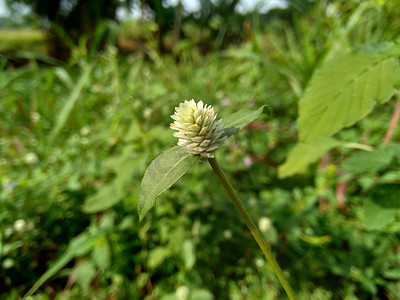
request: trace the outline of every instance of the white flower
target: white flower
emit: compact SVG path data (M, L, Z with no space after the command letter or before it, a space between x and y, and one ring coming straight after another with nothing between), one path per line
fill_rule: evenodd
M38 162L38 158L35 153L27 153L24 157L24 159L23 157L25 163L28 164L36 164Z
M14 227L15 231L20 232L24 231L26 224L25 220L21 219L19 219L14 222Z
M170 116L175 121L169 126L173 129L178 131L172 134L179 139L177 144L190 154L198 154L205 157L212 158L214 157L214 153L223 143L227 137L224 133L224 125L221 123L222 119L217 120L217 115L211 105L206 105L200 100L197 104L193 99L180 104L180 106L175 108L175 114Z
M271 226L271 220L267 217L263 217L259 219L258 226L261 232L265 232L269 230Z
M232 238L232 231L230 230L226 230L223 232L223 236L227 239L228 239L228 240Z

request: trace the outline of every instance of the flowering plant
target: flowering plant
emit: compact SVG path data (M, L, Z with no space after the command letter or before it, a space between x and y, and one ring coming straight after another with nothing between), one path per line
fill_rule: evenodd
M184 102L175 108L175 113L171 116L174 122L170 124L170 128L176 131L173 135L178 138L177 146L166 151L154 159L146 171L140 187L138 210L140 221L155 204L156 198L178 180L202 157L207 158L213 170L231 199L237 210L272 267L290 299L295 299L294 294L283 273L267 245L263 237L246 210L215 158L215 152L224 142L230 136L256 119L263 111L264 105L257 110L241 110L222 120L218 119L213 107L200 101L196 103L193 99Z

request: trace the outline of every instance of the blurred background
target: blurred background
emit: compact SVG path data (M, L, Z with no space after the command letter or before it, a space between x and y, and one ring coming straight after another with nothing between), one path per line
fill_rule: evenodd
M400 210L386 210L376 223L374 207L370 197L388 191L381 184L400 182L399 162L387 162L384 168L362 170L346 168L346 160L355 149L338 149L327 154L304 173L283 179L278 177L277 170L297 141L297 104L316 69L327 59L341 53L396 40L400 33L400 3L396 0L273 0L168 0L1 0L0 5L0 299L20 299L36 282L38 290L31 299L161 299L165 300L252 299L286 299L278 281L207 164L198 164L170 190L159 197L156 206L140 224L137 213L138 190L146 167L160 153L176 143L168 126L175 106L186 99L196 99L214 105L221 118L238 110L268 105L269 112L226 142L217 157L283 268L299 299L400 299ZM397 100L392 99L352 127L338 133L339 139L351 143L363 143L374 147L382 144ZM399 133L396 129L392 142L400 142Z

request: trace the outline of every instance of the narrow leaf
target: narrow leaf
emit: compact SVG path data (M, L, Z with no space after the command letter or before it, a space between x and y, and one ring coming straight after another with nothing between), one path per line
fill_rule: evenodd
M59 115L58 115L56 124L53 128L50 134L51 141L58 135L62 128L65 124L74 106L80 95L82 90L89 81L89 76L92 70L92 66L87 66L84 70L69 96L68 97Z
M258 108L260 109L254 110L241 110L230 115L224 118L223 119L223 123L225 128L224 132L228 137L235 133L249 124L259 117L262 113L265 107L265 105Z
M299 103L299 117L297 122L299 130L299 139L304 142L309 142L330 136L345 127L350 126L367 115L372 109L376 102L383 103L387 101L400 84L400 70L397 60L384 54L370 53L353 53L338 56L324 64L314 75L303 97Z
M290 152L284 164L280 166L278 171L280 179L291 176L297 173L303 173L307 171L308 165L317 161L319 157L331 149L341 144L337 141L331 138L326 138L310 143L298 143Z
M83 233L75 238L70 242L69 246L62 256L49 268L47 270L37 281L24 297L32 296L40 287L43 284L50 278L63 268L68 263L75 257L81 255L85 254L90 249L97 238L97 236L91 236L87 233Z
M176 146L164 152L153 160L153 161L149 166L144 175L140 188L138 207L138 210L140 221L154 205L158 196L165 191L181 178L199 159L199 156L189 154L180 147Z

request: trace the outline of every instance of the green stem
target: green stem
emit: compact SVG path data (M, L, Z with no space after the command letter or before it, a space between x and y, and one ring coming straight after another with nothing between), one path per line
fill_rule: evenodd
M227 178L215 158L207 158L213 170L219 179L227 193L228 193L232 201L240 215L255 239L278 278L286 292L290 300L296 300L292 289L285 277L279 265L272 254L264 239L262 235L258 229L249 215L247 211L238 197L232 186Z

